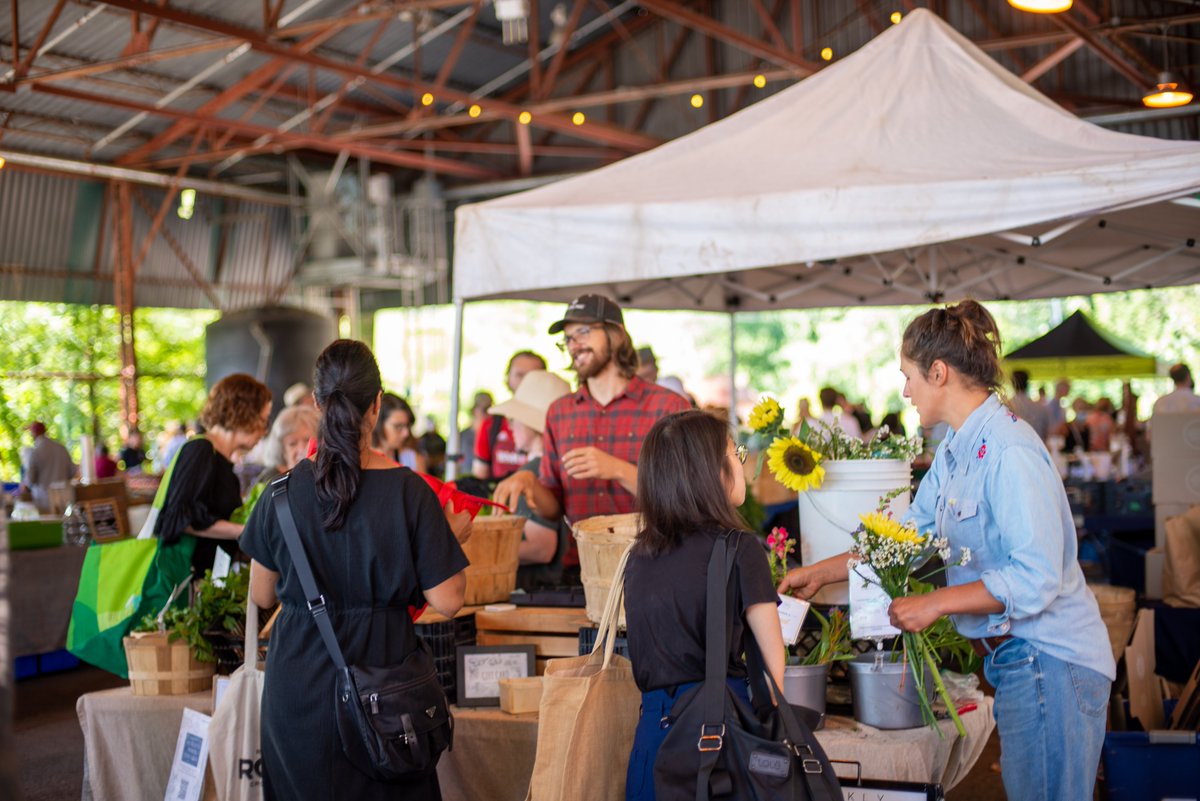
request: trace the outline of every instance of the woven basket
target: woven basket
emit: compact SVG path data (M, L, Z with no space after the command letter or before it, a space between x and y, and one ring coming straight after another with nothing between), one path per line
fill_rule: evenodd
M188 694L211 689L215 665L197 661L187 644L181 639L169 643L168 634L158 632L124 637L123 641L129 669L128 673L134 695L153 696Z
M579 554L581 578L585 594L586 613L589 620L599 624L611 588L618 563L623 552L635 538L638 530L638 514L599 516L584 520L575 525L574 532ZM623 603L619 613L618 626L625 627L625 614Z
M519 562L518 555L525 518L513 515L481 516L474 521L471 536L462 547L470 563L466 570L467 582L463 604L470 606L508 600L516 585L516 576Z
M1136 592L1130 588L1090 583L1089 587L1095 596L1098 604L1101 617L1105 624L1109 637L1114 659L1119 661L1133 631L1136 613Z

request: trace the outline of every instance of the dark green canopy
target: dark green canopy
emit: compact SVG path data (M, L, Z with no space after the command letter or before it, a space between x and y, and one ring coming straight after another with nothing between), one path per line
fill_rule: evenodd
M1083 379L1151 377L1159 373L1156 359L1137 350L1097 328L1082 311L1077 311L1046 334L1009 353L1004 360L1007 371L1023 370L1029 373L1031 379L1042 381L1060 378Z

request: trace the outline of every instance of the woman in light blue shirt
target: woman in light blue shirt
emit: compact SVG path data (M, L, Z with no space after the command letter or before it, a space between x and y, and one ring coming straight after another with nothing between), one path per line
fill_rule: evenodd
M930 310L912 321L904 333L900 362L906 380L904 394L915 405L924 427L946 422L951 431L939 447L905 518L923 531L933 529L955 548L970 547L972 558L967 566L949 568L945 589L893 601L890 613L893 624L905 631L921 631L946 614L985 660L984 673L995 689L994 711L1002 746L1001 769L1009 799L1090 800L1105 732L1107 703L1115 668L1104 624L1078 564L1076 534L1064 488L1048 452L1032 428L1009 411L995 394L1001 380L999 331L989 312L973 300L952 306ZM827 583L847 580L847 554L790 571L779 590L807 598Z

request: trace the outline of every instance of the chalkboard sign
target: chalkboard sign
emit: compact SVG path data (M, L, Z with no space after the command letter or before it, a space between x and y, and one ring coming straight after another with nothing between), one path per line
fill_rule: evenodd
M459 646L457 650L458 686L458 706L497 706L499 702L499 680L509 678L523 678L535 675L535 645L492 645L488 646Z
M126 538L128 537L128 527L127 518L120 499L114 498L109 498L78 502L87 521L88 529L94 541L104 543Z

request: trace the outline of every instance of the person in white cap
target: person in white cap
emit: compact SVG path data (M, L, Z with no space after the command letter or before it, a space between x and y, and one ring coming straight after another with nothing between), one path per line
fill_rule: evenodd
M510 400L490 407L487 413L506 417L516 450L526 455L528 461L519 469L538 474L544 450L543 441L547 412L552 402L571 393L571 387L564 379L544 370L534 370L526 374ZM515 513L526 518L519 556L522 565L542 565L554 561L558 548L559 520L541 517L531 509L523 496L518 496Z

